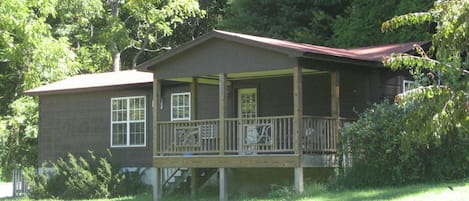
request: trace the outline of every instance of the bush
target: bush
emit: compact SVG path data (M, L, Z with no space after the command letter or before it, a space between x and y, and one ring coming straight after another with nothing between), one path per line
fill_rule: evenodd
M47 172L39 172L34 168L28 168L25 172L25 176L30 188L29 196L34 199L50 198L69 199L82 199L105 198L137 194L141 189L145 189L144 184L140 181L143 171L138 171L134 173L126 171L123 172L111 165L107 158L103 157L97 157L90 151L90 163L82 157L77 158L69 153L65 161L62 157L54 163L50 162L50 164L53 168L53 171ZM47 164L43 164L43 170Z
M469 172L469 151L462 141L457 133L451 133L446 135L442 135L441 138L426 138L425 142L419 141L419 139L411 137L403 125L408 117L412 117L407 113L414 112L408 108L386 102L380 104L376 104L359 116L359 120L345 128L341 130L342 139L342 144L349 144L349 147L342 147L341 154L350 154L352 158L352 162L351 167L345 167L335 181L337 185L347 187L377 186L388 185L404 184L427 181L444 180L462 178L467 177Z

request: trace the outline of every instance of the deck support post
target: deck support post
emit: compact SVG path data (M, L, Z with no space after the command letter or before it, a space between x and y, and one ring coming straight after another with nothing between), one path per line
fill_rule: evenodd
M226 172L226 168L219 168L219 200L222 201L228 201L228 177Z
M153 201L161 201L162 199L162 194L163 194L162 190L161 179L162 173L161 168L152 168L154 173L155 178L156 177L153 184Z
M295 185L295 189L296 193L300 194L304 192L304 182L303 171L303 167L296 167L298 168L294 168Z
M198 185L198 181L199 177L198 173L197 168L191 168L191 197L195 197L197 194L198 188L197 190Z
M220 155L224 155L225 147L225 123L226 111L227 91L226 74L221 73L223 74L219 74L219 153Z

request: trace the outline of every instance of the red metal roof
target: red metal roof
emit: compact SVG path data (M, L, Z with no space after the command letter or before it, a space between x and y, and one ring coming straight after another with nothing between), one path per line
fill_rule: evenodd
M276 39L250 35L218 30L214 30L194 40L188 42L164 54L149 60L139 65L138 70L147 71L168 59L173 57L206 41L215 38L231 41L284 53L292 57L314 57L314 59L321 59L328 60L327 57L335 57L337 61L349 62L349 59L373 63L372 65L381 65L383 57L388 56L393 53L403 53L412 51L414 47L414 44L423 45L430 42L415 42L365 47L348 49L327 47Z
M288 41L256 36L244 34L229 32L225 31L215 30L214 32L235 37L241 38L274 46L286 48L296 50L305 53L309 53L333 56L342 57L353 59L368 61L376 61L381 62L384 56L388 56L393 53L403 53L408 52L413 50L415 44L419 45L423 45L429 42L428 41L414 42L394 44L375 46L364 47L347 49L337 48L333 48L302 43Z
M37 95L48 94L61 93L75 91L99 89L107 87L121 87L130 85L151 84L153 81L153 75L152 73L136 71L137 70L125 70L127 71L112 72L89 74L75 75L77 76L70 77L63 80L39 87L24 92L29 95Z

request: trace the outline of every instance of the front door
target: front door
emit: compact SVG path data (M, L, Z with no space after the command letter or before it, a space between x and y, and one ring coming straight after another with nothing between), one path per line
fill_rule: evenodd
M241 155L255 153L255 145L257 142L257 135L251 127L255 127L255 124L253 124L252 119L258 116L258 103L257 88L244 88L238 90L238 99L237 103L238 107L238 118L240 118L238 125L238 147Z
M244 88L238 90L238 118L250 118L257 117L257 89L255 88Z

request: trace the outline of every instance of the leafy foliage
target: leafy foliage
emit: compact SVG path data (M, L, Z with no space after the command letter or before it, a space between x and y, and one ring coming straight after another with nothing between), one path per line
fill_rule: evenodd
M234 0L229 2L226 13L219 27L223 29L251 34L283 39L287 39L307 43L324 44L333 32L332 27L330 26L336 15L343 11L346 5L346 1L340 0L315 1L301 0L288 1L284 0L262 1Z
M429 22L436 23L436 32L433 36L433 46L429 53L424 52L421 48L417 47L418 56L404 54L394 55L386 59L383 63L395 69L409 68L414 78L422 87L411 92L403 95L399 104L413 109L415 113L409 113L410 118L405 122L406 130L413 138L418 139L423 143L428 143L428 139L447 137L454 135L464 138L469 138L469 58L468 54L469 50L469 8L469 1L437 1L432 9L426 12L409 14L396 17L383 23L382 30L390 30L413 24L419 24Z
M107 158L103 157L96 157L91 151L89 161L82 157L76 158L73 154L68 154L67 159L61 158L54 163L50 163L54 169L51 173L46 170L47 165L43 163L43 172L39 172L33 167L28 168L24 173L30 187L29 196L34 199L46 198L77 199L105 198L134 195L146 188L140 179L143 173L140 170L135 173L131 172L121 172L117 168L112 166Z
M333 35L329 43L334 46L341 47L355 47L404 42L429 40L431 36L426 32L430 27L428 23L418 27L405 29L398 33L381 33L380 30L381 23L386 20L397 15L401 15L406 13L427 10L432 4L434 0L390 0L386 1L364 0L352 0L346 9L333 23Z
M11 173L14 168L19 168L31 166L37 164L37 133L38 113L36 100L30 97L23 97L13 102L10 106L13 114L0 118L0 163L2 167L2 176L4 176L3 180L7 180L11 179Z
M409 105L401 105L386 103L376 104L360 115L359 120L342 130L342 144L348 144L351 146L343 148L342 153L351 155L352 163L338 178L337 184L352 187L391 185L429 181L463 178L469 175L469 150L467 150L467 144L462 137L456 134L449 136L445 136L441 139L436 137L425 139L426 143L421 143L422 140L414 138L412 134L408 132L409 128L405 126L409 119L418 118L414 116L416 107ZM425 120L420 119L424 125Z

